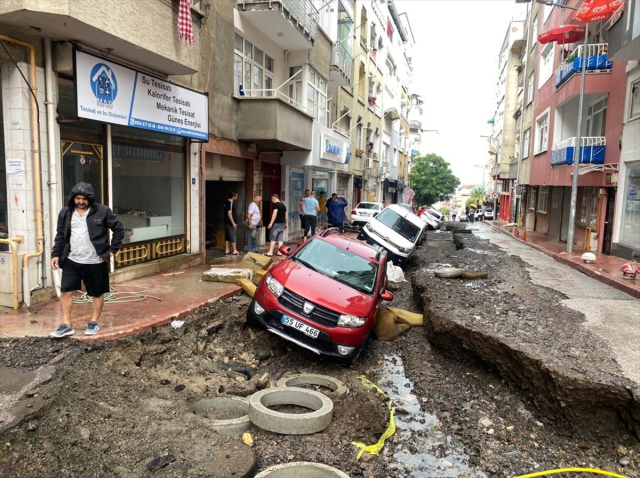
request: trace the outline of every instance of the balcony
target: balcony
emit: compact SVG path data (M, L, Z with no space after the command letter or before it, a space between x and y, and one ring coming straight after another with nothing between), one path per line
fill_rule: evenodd
M319 12L310 0L238 0L238 12L271 40L284 50L302 50L311 48L316 40L319 17Z
M110 56L168 75L191 75L199 70L201 53L201 0L193 2L192 14L195 42L191 47L179 38L176 22L178 14L178 1L143 0L101 3L88 1L74 1L0 0L0 31L7 32L7 25L19 32L30 31L40 37L50 37L56 40L72 40L103 52L109 52ZM70 56L58 60L61 65L72 60ZM70 69L63 72L73 75Z
M342 42L337 42L332 44L330 66L331 66L330 73L329 86L347 86L351 84L353 64L353 58Z
M313 117L304 107L277 90L271 90L265 91L266 96L256 96L261 92L255 90L250 92L252 96L238 97L239 103L237 122L238 139L247 142L258 143L265 151L311 151L312 145Z
M608 47L608 43L601 43L587 45L585 54L585 46L582 45L575 49L563 64L559 66L556 72L556 88L559 89L571 79L575 74L580 74L585 57L586 55L586 69L588 74L607 73L611 71L613 62L609 61L607 53Z
M580 144L580 164L603 164L605 159L606 145L606 137L582 137ZM572 137L555 144L553 146L551 154L551 167L573 164L577 137Z

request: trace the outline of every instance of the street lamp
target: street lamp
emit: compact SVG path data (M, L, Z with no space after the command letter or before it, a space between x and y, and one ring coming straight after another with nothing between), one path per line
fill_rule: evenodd
M581 69L581 83L579 99L577 126L576 145L574 149L572 186L571 191L571 199L568 223L567 244L566 251L572 254L575 230L575 220L577 205L577 198L579 171L581 148L581 134L583 109L586 75L587 51L589 31L588 23L585 28L584 48ZM579 10L576 8L563 5L547 0L536 0L537 3L572 10Z

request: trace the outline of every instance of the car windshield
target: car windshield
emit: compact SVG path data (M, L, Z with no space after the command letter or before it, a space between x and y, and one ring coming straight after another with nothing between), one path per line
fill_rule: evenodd
M381 222L399 234L404 238L413 243L416 241L420 232L420 228L401 216L392 209L388 208L382 211L375 219Z
M359 203L356 208L357 209L363 209L380 210L380 205L375 203Z
M314 239L294 254L292 260L324 275L364 293L371 294L374 290L377 278L378 264L321 239Z

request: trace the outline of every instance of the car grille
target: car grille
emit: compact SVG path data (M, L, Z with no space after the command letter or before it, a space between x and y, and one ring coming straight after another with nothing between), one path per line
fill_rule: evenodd
M305 314L303 311L305 300L302 296L296 294L287 289L284 289L283 293L279 298L279 303L286 308L309 319L314 322L327 327L336 327L339 319L339 314L326 308L314 304L315 308L310 315Z

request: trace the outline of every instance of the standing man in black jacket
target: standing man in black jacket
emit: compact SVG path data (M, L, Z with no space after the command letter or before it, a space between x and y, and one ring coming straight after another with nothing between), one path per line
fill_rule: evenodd
M63 208L59 214L56 235L53 246L51 264L52 269L62 268L61 294L60 300L64 322L50 335L56 339L75 334L70 318L73 302L72 292L80 289L83 281L87 294L93 298L93 310L92 317L86 328L85 335L94 335L100 330L97 322L104 305L104 293L109 292L109 260L121 247L124 236L124 227L112 210L104 205L95 203L95 193L91 184L80 182L72 189L67 207ZM109 245L108 229L112 230L112 239Z

